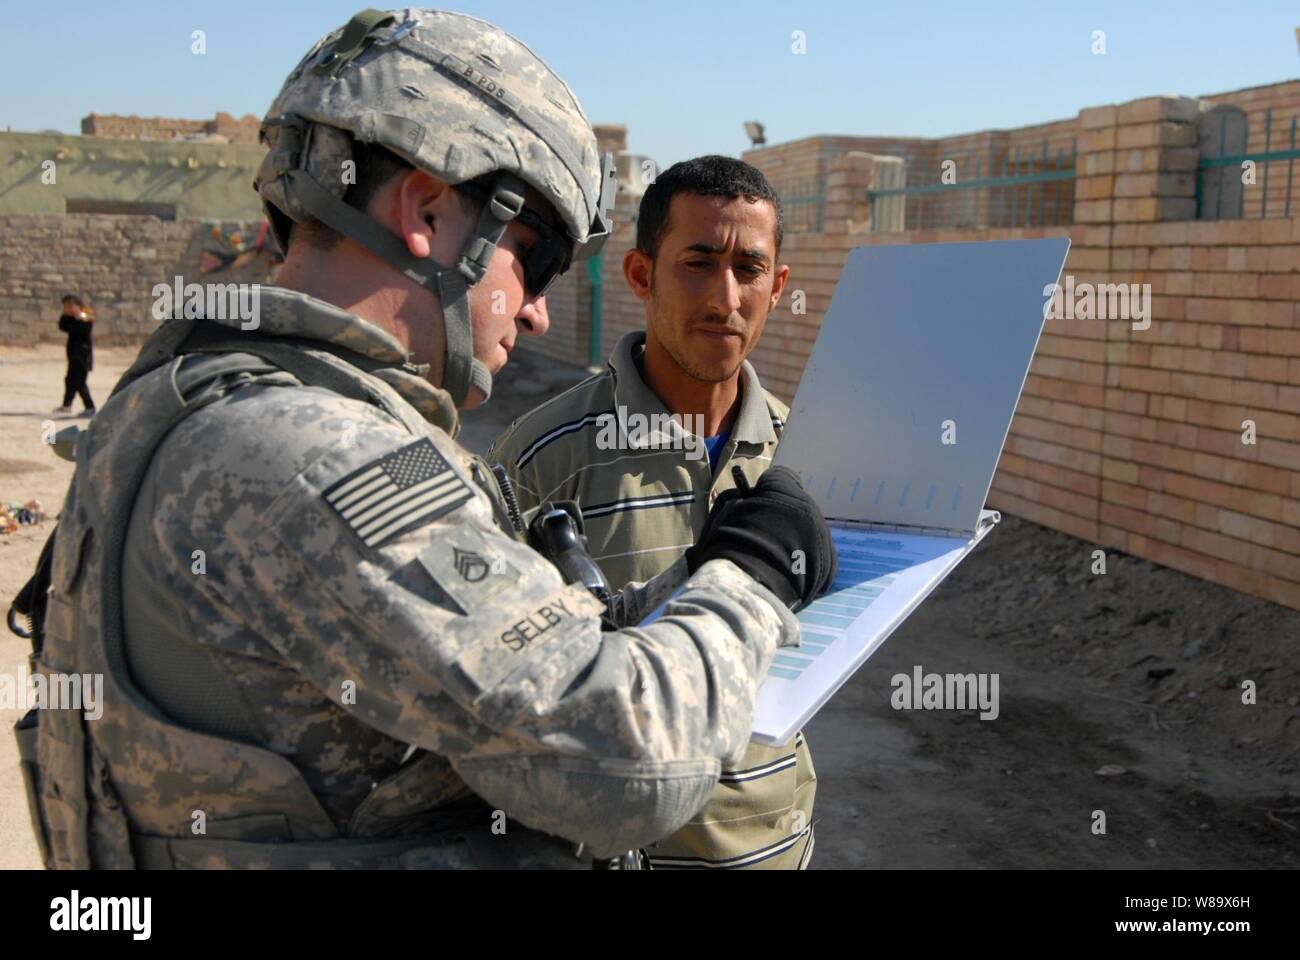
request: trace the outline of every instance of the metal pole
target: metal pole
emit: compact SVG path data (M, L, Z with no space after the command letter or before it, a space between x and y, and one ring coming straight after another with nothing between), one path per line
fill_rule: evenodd
M1060 224L1065 222L1063 218L1063 211L1065 192L1064 185L1060 184L1057 188L1056 217L1055 216L1056 223ZM1057 161L1057 168L1063 171L1065 168L1063 147L1058 148Z
M1288 169L1284 217L1289 218L1291 214L1291 200L1293 176L1293 168L1295 157L1291 155L1288 159ZM1289 149L1293 155L1295 151L1297 123L1297 117L1293 116L1290 127L1290 140Z
M590 286L588 364L590 368L600 369L603 357L601 344L602 338L603 251L587 260L587 270Z
M1267 212L1269 172L1271 167L1271 160L1265 160L1265 169L1261 202L1261 218L1267 218ZM1271 144L1271 120L1272 110L1270 106L1266 111L1265 122L1266 126L1264 151L1267 155L1270 150Z
M1015 227L1017 220L1017 212L1019 189L1019 183L1014 183L1010 186L1011 200L1009 227ZM1012 166L1012 176L1013 180L1017 179L1020 174L1019 170L1020 160L1020 147L1018 143L1014 150Z
M1219 220L1221 216L1221 204L1227 171L1225 167L1218 171L1219 175L1216 187L1215 220ZM1221 116L1219 156L1223 156L1226 149L1226 123L1227 117L1226 113ZM1247 148L1249 137L1247 134Z

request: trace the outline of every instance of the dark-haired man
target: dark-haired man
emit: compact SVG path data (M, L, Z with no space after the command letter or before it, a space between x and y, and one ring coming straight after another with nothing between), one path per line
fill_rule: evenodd
M591 554L613 587L650 578L672 565L695 541L718 494L734 486L732 468L738 465L752 484L768 466L788 409L764 389L747 360L783 290L790 271L778 262L783 229L779 199L760 170L731 157L706 156L676 164L662 173L641 200L636 247L623 258L624 278L645 309L646 331L627 334L618 344L606 370L520 418L488 453L512 474L524 510L548 500L574 500L581 506ZM681 831L646 850L652 868L806 867L813 845L811 814L817 781L802 733L779 749L751 743L740 764L724 770L710 801Z

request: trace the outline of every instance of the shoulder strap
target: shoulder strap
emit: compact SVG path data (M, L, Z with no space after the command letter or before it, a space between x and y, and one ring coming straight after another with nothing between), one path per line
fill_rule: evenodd
M331 354L346 363L367 373L390 366L335 344L287 337L275 337L241 331L207 322L197 324L177 347L177 353L244 353L256 356L293 375L304 383L325 388L348 398L376 405L400 421L406 422L402 412L394 406L386 395L308 351L317 350Z
M19 591L8 609L7 622L9 629L18 636L30 641L32 658L38 657L41 652L45 611L45 598L50 585L54 542L58 523L45 541L33 575ZM26 620L25 628L18 620L18 616Z
M177 356L179 348L194 332L199 322L195 320L178 318L165 321L145 342L133 363L123 374L110 394L110 399L136 380Z

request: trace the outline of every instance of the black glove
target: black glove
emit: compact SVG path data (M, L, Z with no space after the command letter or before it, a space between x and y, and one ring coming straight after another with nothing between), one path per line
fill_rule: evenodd
M793 609L807 604L832 585L838 565L830 531L817 505L805 492L796 474L787 467L773 467L765 471L752 489L738 466L732 468L737 487L718 496L697 543L684 553L691 574L710 559L729 559ZM802 551L802 562L797 562L796 551Z

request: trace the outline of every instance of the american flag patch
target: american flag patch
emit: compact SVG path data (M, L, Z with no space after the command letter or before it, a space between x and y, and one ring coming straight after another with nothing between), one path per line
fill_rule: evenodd
M430 440L426 437L361 468L325 491L323 497L368 547L375 547L404 532L434 520L473 497L471 490L438 452Z

